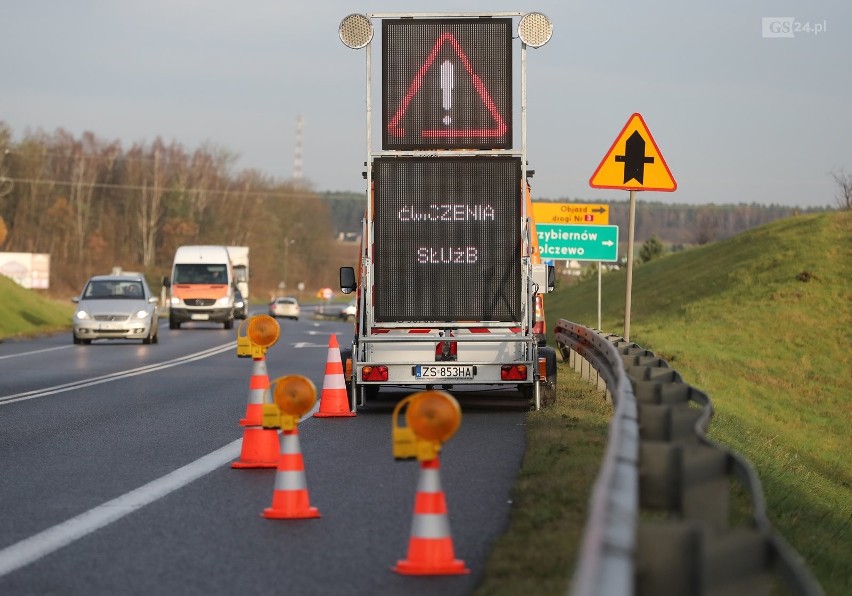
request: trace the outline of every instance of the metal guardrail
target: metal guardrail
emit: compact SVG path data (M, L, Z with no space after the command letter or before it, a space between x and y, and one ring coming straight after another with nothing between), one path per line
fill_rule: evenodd
M573 596L765 594L822 595L824 591L796 551L774 532L768 519L759 478L745 459L705 437L712 415L712 404L707 395L685 383L679 374L663 360L634 343L561 319L554 330L561 357L585 378L605 391L615 408L604 458L590 498L590 507L577 568L569 593ZM731 518L734 483L749 496L751 509L747 523L734 523Z

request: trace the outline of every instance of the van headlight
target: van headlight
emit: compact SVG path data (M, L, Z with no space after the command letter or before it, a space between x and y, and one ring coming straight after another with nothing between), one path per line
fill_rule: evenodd
M229 306L231 303L231 297L229 296L225 296L223 297L218 299L216 304L220 306Z
M180 305L181 301L182 300L178 297L174 297L174 296L170 298L170 303L171 305L176 306Z

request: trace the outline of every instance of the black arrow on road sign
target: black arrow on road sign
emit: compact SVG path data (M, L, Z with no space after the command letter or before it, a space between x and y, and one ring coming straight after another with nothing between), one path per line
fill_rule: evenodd
M623 183L627 183L629 180L634 179L640 184L644 184L643 180L644 176L644 165L647 163L654 163L654 158L651 156L645 156L645 141L637 129L627 140L625 146L625 155L615 155L615 161L625 163L624 170Z
M600 207L596 209L594 208L590 210L594 213L602 213L606 212L606 209L604 207Z

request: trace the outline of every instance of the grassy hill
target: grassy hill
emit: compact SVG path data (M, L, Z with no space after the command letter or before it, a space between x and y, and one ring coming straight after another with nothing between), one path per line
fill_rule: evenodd
M74 304L69 300L65 302L53 300L44 296L37 291L29 290L21 287L6 276L0 275L0 339L19 336L30 336L41 333L46 333L70 328Z
M852 212L840 212L785 218L720 242L664 257L634 268L630 339L668 361L691 384L709 393L716 409L709 435L747 457L759 471L771 518L777 530L803 555L829 593L852 593L852 471L847 454L852 450L849 427L852 416L852 363L848 338L852 323ZM558 290L546 298L547 321L551 330L559 317L589 326L597 326L597 277L577 285ZM626 271L606 273L602 279L602 329L623 335Z

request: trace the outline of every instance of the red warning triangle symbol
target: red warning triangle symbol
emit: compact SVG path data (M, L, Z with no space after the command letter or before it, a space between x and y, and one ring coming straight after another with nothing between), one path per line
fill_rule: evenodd
M455 51L465 70L471 78L472 85L481 99L484 105L495 121L495 126L491 128L422 130L420 135L425 138L449 137L499 137L505 134L507 130L507 126L504 121L480 77L474 71L470 62L458 41L452 33L448 32L440 36L429 54L412 81L398 109L387 125L388 135L395 137L405 137L405 131L400 124L410 103L422 86L427 71L431 68L443 45L448 42Z

